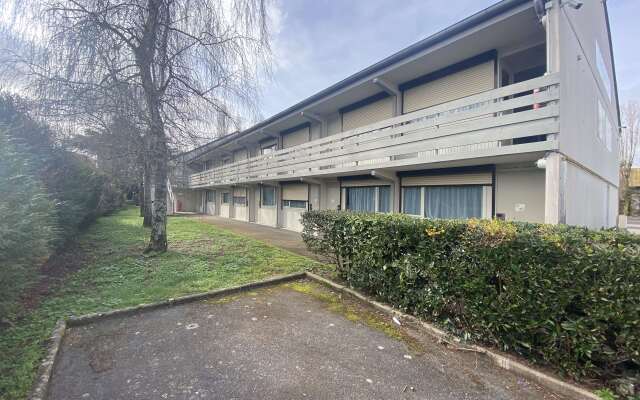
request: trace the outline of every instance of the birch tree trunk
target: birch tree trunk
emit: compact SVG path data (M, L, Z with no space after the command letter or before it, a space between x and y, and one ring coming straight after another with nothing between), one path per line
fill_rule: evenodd
M148 162L144 162L143 192L143 201L141 204L143 215L143 226L147 227L151 227L152 213L152 199L153 197L151 192L153 184L152 183L152 175L151 168Z

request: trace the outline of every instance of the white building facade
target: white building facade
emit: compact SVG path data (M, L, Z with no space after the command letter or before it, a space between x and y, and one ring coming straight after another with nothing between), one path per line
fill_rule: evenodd
M614 226L617 218L619 111L606 3L599 0L579 2L559 1L504 0L351 76L247 130L223 137L179 157L184 166L184 185L173 188L172 205L175 211L198 212L297 231L301 230L300 217L305 210L324 209L403 213L430 218L494 218L533 222L562 223L598 228Z

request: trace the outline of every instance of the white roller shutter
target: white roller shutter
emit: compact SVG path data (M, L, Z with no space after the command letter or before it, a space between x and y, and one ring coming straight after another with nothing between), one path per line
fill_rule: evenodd
M394 116L394 97L390 96L385 98L363 106L353 110L342 113L342 130L346 131L371 124Z
M357 180L350 180L342 181L341 186L344 187L356 187L377 186L387 186L391 183L378 179L359 179Z
M233 158L234 162L241 161L239 160L244 160L248 158L247 149L242 149L233 152Z
M287 184L282 186L282 200L291 200L308 201L308 184Z
M495 84L494 60L491 60L427 83L408 89L403 92L403 112L407 113L439 104L465 97L482 92L493 89Z
M309 141L309 137L310 131L308 126L304 126L306 127L300 129L283 135L282 138L283 144L283 148L287 148L302 144Z
M438 175L403 177L402 182L402 186L434 186L457 185L491 185L492 181L492 174L489 172L480 172L476 173L462 174Z

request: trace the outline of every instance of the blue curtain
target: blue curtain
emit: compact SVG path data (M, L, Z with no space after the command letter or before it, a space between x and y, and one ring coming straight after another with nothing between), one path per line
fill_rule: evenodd
M379 194L378 211L386 213L386 212L390 212L390 187L388 186L381 186L377 189L379 190Z
M420 207L421 187L404 187L403 190L403 211L405 214L420 215Z
M427 187L425 199L425 216L431 218L457 219L478 218L482 217L482 186L449 186L447 187Z
M375 187L350 187L346 189L347 193L347 210L369 212L375 212Z

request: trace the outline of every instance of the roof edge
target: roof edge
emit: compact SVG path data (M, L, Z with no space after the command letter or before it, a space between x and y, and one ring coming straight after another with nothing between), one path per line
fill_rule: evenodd
M369 66L285 109L262 121L249 128L214 140L187 152L181 154L180 156L186 156L191 153L208 146L218 147L263 128L270 124L291 114L300 111L304 108L349 86L398 62L408 58L452 37L522 5L528 3L532 4L531 0L503 0L453 24L444 29L401 50ZM196 157L202 156L213 149L209 149Z

